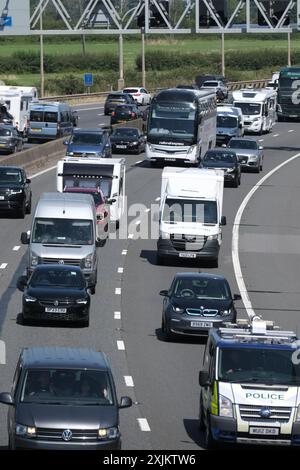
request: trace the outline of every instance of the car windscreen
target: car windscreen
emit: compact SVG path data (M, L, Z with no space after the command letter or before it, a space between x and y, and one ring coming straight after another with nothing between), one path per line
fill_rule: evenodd
M208 151L203 158L204 163L208 162L219 163L225 162L223 163L235 163L236 161L236 157L235 153L223 152L225 153L220 152Z
M67 269L60 270L60 269L49 268L48 270L42 269L36 269L33 273L30 279L30 287L36 288L39 287L53 287L62 288L83 289L85 286L85 281L83 276L81 272L77 270Z
M7 169L2 167L1 169L0 167L0 183L10 183L17 184L21 182L22 180L22 176L21 171L20 171L16 169L11 169L7 168Z
M241 139L239 140L231 139L228 145L229 148L243 149L256 150L257 150L258 146L256 142L252 140Z
M187 222L193 222L209 224L217 224L217 208L216 201L202 201L189 199L179 200L180 199L167 198L164 206L162 218L163 221L168 223Z
M226 283L222 280L209 278L205 279L194 278L179 278L175 283L173 292L173 296L177 298L196 299L203 299L205 298L210 299L214 299L225 300L231 298L230 292Z
M223 116L217 115L217 127L224 128L235 128L238 126L238 122L237 117L229 116Z
M238 102L234 102L234 106L239 108L242 110L242 114L245 115L261 115L261 104L259 103L254 103Z
M110 101L121 101L126 99L126 98L123 94L123 96L119 94L110 94L112 95L108 95L107 100Z
M99 145L102 143L103 139L103 135L99 133L100 134L92 133L74 133L71 138L70 140L70 144L81 145Z
M281 384L287 386L291 385L300 386L300 365L295 363L292 359L293 351L285 349L281 350L273 348L251 348L244 347L239 349L229 348L224 348L220 349L218 375L218 380L226 382L232 382L253 383L271 385Z
M22 385L20 401L23 403L84 406L98 405L114 405L114 397L109 375L106 371L91 370L85 369L63 369L52 368L48 369L27 369Z
M55 244L90 245L94 243L93 230L93 224L92 220L76 219L36 218L34 224L32 238L32 243Z
M300 80L300 73L299 75L296 79L296 77L280 77L279 80L279 87L282 88L286 88L293 89L294 87L295 91L298 87L296 82ZM295 86L294 84L295 81Z
M7 137L12 136L12 131L9 129L0 128L0 136L3 137Z

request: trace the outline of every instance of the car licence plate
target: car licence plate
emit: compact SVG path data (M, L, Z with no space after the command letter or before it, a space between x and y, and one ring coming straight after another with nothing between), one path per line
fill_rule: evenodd
M126 149L127 146L125 145L116 145L116 148L125 149Z
M200 328L211 328L213 327L213 323L211 322L200 322L192 321L190 324L191 327Z
M184 258L196 258L196 254L195 253L185 252L181 252L180 254L179 252L179 257Z
M66 313L67 309L65 308L60 308L46 307L45 310L46 313Z
M279 428L259 427L250 427L249 429L249 433L252 435L279 435Z
M170 158L166 157L165 160L166 161L172 161L173 162L174 161L175 163L176 159L174 158Z

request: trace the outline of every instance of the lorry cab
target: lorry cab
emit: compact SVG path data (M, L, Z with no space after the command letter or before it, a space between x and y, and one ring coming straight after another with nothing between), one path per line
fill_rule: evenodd
M217 145L227 144L232 137L242 137L244 134L244 122L243 115L241 109L233 106L217 106L217 133L216 137Z
M210 330L199 378L201 388L199 417L200 427L205 433L206 447L215 447L219 444L229 443L279 445L287 446L300 445L300 382L299 339L293 331L281 331L274 326L273 322L263 321L258 316L251 320L238 320L236 324L228 324L223 328Z
M275 124L277 117L276 111L277 103L277 94L275 90L269 88L255 89L250 88L248 89L244 89L232 92L233 105L241 109L244 119L245 132L255 133L260 135L265 132L270 132Z

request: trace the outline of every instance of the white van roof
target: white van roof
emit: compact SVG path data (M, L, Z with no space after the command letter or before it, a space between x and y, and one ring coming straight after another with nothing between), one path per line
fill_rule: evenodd
M57 218L72 219L76 218L81 219L88 219L86 220L94 219L95 215L95 206L93 198L90 194L85 194L50 192L41 195L36 208L35 217L42 218Z
M249 89L243 89L236 91L232 91L232 96L234 101L245 102L261 102L265 101L266 98L273 96L277 96L277 92L272 89L268 88L256 89L251 89L253 88Z

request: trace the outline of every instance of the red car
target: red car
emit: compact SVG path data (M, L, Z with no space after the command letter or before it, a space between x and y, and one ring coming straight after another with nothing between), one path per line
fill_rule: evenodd
M110 211L110 209L102 192L99 188L95 187L65 187L64 192L91 194L94 200L96 208L97 226L97 238L102 241L105 242L109 235Z

